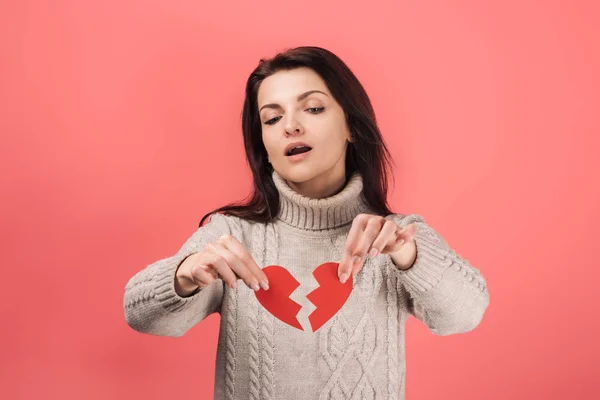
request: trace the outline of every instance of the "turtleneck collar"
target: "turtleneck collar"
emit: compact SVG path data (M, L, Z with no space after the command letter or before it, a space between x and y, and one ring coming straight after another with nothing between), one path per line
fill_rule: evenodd
M368 205L362 196L363 183L362 177L358 172L354 172L342 190L333 196L318 199L307 197L295 191L287 183L274 169L272 177L280 196L280 208L277 218L287 224L297 228L314 231L333 229L352 222L357 215L364 212L368 212Z

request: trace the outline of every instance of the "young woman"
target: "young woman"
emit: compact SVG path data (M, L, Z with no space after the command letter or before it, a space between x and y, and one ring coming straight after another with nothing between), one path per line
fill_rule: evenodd
M247 81L243 117L244 146L254 181L254 192L246 204L229 204L205 215L198 228L176 254L153 263L133 276L125 288L124 305L126 321L136 331L157 335L180 336L215 311L221 315L214 393L215 399L403 399L405 391L405 321L411 314L423 322L434 334L445 335L467 332L479 325L489 301L486 283L479 270L460 257L420 215L392 213L386 203L389 154L376 123L374 112L366 92L353 73L336 55L319 47L299 47L261 61Z

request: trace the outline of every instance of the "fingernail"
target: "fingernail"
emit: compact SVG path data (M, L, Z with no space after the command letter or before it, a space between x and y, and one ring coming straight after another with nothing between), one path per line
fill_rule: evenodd
M342 273L340 277L340 281L341 283L345 283L347 279L348 275L346 273Z
M400 245L404 244L405 240L403 239L401 239L399 243L399 245Z
M379 251L375 248L372 248L369 254L370 257L373 258L377 256L378 252Z
M254 281L251 285L251 287L254 291L258 291L260 289L257 283L255 282Z
M236 287L237 289L237 282L234 281L231 286L231 287L235 289Z
M261 281L260 283L260 287L261 286L263 290L268 290L269 288L269 286L267 282L265 281Z
M353 257L353 263L358 263L360 261L361 257L357 255Z

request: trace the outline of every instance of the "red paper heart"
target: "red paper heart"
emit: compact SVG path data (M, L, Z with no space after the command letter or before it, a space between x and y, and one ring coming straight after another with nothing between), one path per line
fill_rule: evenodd
M328 262L320 265L313 271L313 275L320 285L305 297L317 307L309 316L309 320L313 332L315 332L338 312L347 300L352 290L353 280L352 274L344 284L340 283L337 274L339 263ZM297 319L297 315L302 307L288 296L297 289L300 284L290 273L287 269L278 265L271 265L262 269L269 279L269 290L260 290L255 292L256 297L263 307L281 321L298 329L304 330Z

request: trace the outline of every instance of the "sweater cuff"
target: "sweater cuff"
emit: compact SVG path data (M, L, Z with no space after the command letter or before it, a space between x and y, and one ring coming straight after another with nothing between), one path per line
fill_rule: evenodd
M417 230L415 238L417 253L415 261L409 269L405 270L401 270L393 264L398 278L412 294L423 294L436 287L441 280L446 269L453 264L454 260L451 253L451 249L442 246L428 237L425 233Z

